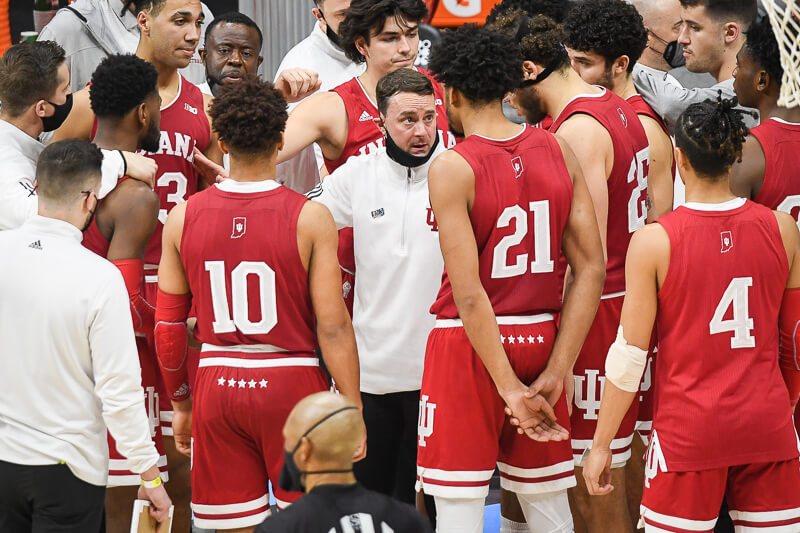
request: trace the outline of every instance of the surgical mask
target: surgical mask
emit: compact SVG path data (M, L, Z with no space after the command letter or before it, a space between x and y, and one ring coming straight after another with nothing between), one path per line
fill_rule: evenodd
M423 156L416 156L400 148L393 140L386 129L385 140L386 152L389 157L400 165L410 168L415 168L423 165L429 161L437 147L439 143L439 135L437 131L433 145L428 153Z
M44 132L50 132L59 128L64 122L68 116L73 106L73 95L71 93L67 95L65 103L59 105L49 101L46 101L53 106L55 110L53 115L48 117L41 117L42 125L43 123Z
M344 470L301 471L294 460L294 456L299 448L303 439L308 435L317 427L340 412L357 409L355 406L347 406L334 411L324 417L315 423L301 435L296 445L292 451L284 450L284 463L280 473L278 486L283 490L289 492L305 492L305 485L303 481L303 476L310 474L341 473L345 473L352 472L352 468Z

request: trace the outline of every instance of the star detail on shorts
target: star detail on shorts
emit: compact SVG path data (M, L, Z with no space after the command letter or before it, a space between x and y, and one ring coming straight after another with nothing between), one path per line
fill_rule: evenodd
M505 336L501 334L501 343L504 344L505 344L506 341L506 337Z
M236 383L234 379L232 378L228 380L228 386L230 387L234 387L235 383Z
M226 381L224 377L220 377L218 380L218 385L223 387Z
M520 344L524 344L526 338L521 335L517 337L517 339Z
M249 388L255 388L256 384L256 382L252 379L248 382Z
M540 335L537 337L538 343L544 343L544 340L543 336Z
M527 338L529 344L534 344L536 340L536 338L530 335Z
M266 388L268 383L268 381L264 379L262 379L259 383L261 388Z
M244 388L246 384L245 380L241 379L240 379L238 383L239 388Z
M515 337L513 336L509 336L508 339L509 344L514 344L515 342Z

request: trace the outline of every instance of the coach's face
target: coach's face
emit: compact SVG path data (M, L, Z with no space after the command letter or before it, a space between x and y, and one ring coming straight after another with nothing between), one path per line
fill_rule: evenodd
M389 99L385 116L382 115L383 125L390 137L400 149L415 156L426 156L432 148L437 134L437 126L435 100L434 95L422 95L406 92L401 92Z
M199 43L204 16L200 0L166 0L160 11L153 16L152 12L141 12L138 19L140 31L149 41L153 51L154 59L170 67L181 68L188 66Z
M726 42L729 38L730 25L716 22L708 15L705 7L701 5L686 7L682 7L681 15L683 20L678 38L678 42L683 45L687 70L694 72L708 72L714 74L718 73L723 61L726 47Z
M248 74L255 74L264 58L259 55L261 45L257 29L243 24L222 22L215 26L206 37L206 48L200 51L200 55L205 64L207 77L212 79L217 84L225 84L239 81Z
M351 0L325 0L319 3L319 7L312 10L316 18L324 25L322 29L325 30L325 26L329 27L335 34L339 34L339 26L344 20L346 12L350 5Z

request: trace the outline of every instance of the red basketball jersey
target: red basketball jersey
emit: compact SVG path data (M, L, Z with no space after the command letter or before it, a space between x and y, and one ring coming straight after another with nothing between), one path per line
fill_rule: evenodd
M158 265L161 255L163 225L169 212L174 206L187 200L189 196L197 192L199 176L192 166L194 146L204 152L210 143L210 126L205 110L203 95L197 87L180 76L180 85L178 94L174 100L161 108L161 118L160 147L156 153L141 152L158 163L155 191L159 197L160 203L159 220L145 252L144 259L146 264Z
M371 153L384 145L384 135L373 121L380 116L376 105L368 95L357 77L355 77L333 89L343 100L348 116L348 133L347 140L341 154L337 160L331 160L325 159L326 168L330 174L337 168L345 163L349 157ZM437 115L437 125L442 137L442 141L448 148L455 145L455 137L450 133L444 100L442 87L431 75L427 70L417 68L417 70L430 78L434 88L434 93Z
M311 352L316 349L315 322L308 285L308 275L300 259L297 242L297 221L306 198L272 181L241 183L227 180L192 196L188 201L180 249L181 259L187 276L197 318L196 336L201 342L219 346L246 345L270 345L277 348L263 351Z
M95 215L92 220L89 226L83 233L83 238L82 242L83 246L103 258L107 258L110 242L101 233L97 225L97 219ZM103 200L98 200L98 204L95 210L99 210ZM118 180L118 184L128 177L124 176Z
M470 217L478 248L480 278L497 316L523 316L559 311L561 307L561 280L555 266L561 255L561 238L570 212L572 200L572 182L557 141L549 132L526 126L521 133L509 139L495 140L472 134L454 148L469 164L475 173L475 198ZM449 280L445 271L441 290L431 310L438 318L456 318L458 314Z
M629 242L634 230L644 226L647 215L646 197L649 166L649 146L647 138L638 116L630 104L610 91L606 90L600 95L583 95L573 98L556 119L550 131L555 133L564 121L573 115L580 113L591 115L610 133L614 149L614 162L611 173L607 180L608 192L607 246L607 271L603 294L619 293L625 291L624 265Z
M744 199L737 199L723 204L687 204L659 218L670 239L669 271L658 294L657 328L660 348L656 360L654 428L666 471L694 471L745 464L788 460L798 456L798 444L795 436L789 397L778 366L778 316L788 276L789 267L776 218L769 209Z
M751 134L756 138L761 145L765 156L766 165L763 183L754 201L770 208L788 213L797 221L800 213L800 175L798 171L800 167L800 124L787 122L776 118L770 118L750 130Z
M656 121L667 136L671 138L671 135L664 121L639 94L636 94L631 96L626 100L638 115L649 117ZM673 182L675 181L677 170L677 162L673 161L673 166L671 170Z

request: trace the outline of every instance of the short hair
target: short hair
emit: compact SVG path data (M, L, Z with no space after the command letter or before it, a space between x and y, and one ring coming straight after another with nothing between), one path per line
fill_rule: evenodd
M474 24L466 24L462 26L444 33L440 42L436 44L432 50L428 67L438 81L461 92L468 99L477 103L488 103L500 100L508 93L519 87L523 79L522 60L518 47L512 38L484 27L480 27Z
M13 117L17 117L26 111L31 105L40 100L46 100L51 99L59 84L58 75L58 69L65 61L65 53L62 47L53 41L23 42L10 47L0 59L0 98L3 110Z
M746 37L745 48L750 57L764 69L779 87L782 83L782 79L784 71L780 59L780 54L779 45L771 25L768 17L764 16L754 22L746 32Z
M486 24L493 24L499 14L512 9L518 9L526 12L529 16L542 15L546 16L561 24L566 18L569 11L573 4L571 0L504 0L493 7L486 19Z
M394 96L402 92L412 93L422 96L434 95L434 90L433 85L430 79L425 75L413 69L405 68L401 68L382 77L378 82L376 92L377 102L377 106L380 113L385 115L388 107L389 100Z
M259 39L259 50L263 44L263 33L257 24L248 16L240 12L232 11L216 16L212 22L206 27L204 46L206 45L208 38L214 28L220 23L224 22L230 24L239 24L256 29Z
M81 192L89 189L100 181L103 155L100 149L95 145L85 140L75 139L67 139L49 144L41 153L38 159L36 171L37 191L42 200L59 205L66 205L77 199Z
M355 42L360 36L369 44L372 31L380 31L388 18L399 17L411 22L420 22L427 18L428 12L426 4L421 0L353 0L346 13L344 21L340 24L339 29L343 50L350 60L357 63L362 63L366 60L356 47Z
M680 116L675 127L675 143L686 155L692 167L699 175L709 178L714 178L727 174L734 162L741 159L743 144L749 132L742 117L747 111L736 109L738 102L736 98L724 99L720 90L716 101L711 99L690 105Z
M234 84L223 84L219 95L213 101L210 108L213 128L232 151L245 154L270 153L275 150L281 139L281 135L284 130L288 116L286 109L286 102L281 92L274 88L272 83L262 81L251 75Z
M757 13L757 0L680 0L681 7L692 7L699 6L704 7L709 17L718 22L723 22L736 21L748 26L754 21Z
M123 4L123 8L119 16L123 16L133 4L135 13L137 14L142 11L150 11L153 16L157 16L160 12L167 0L124 0Z
M511 9L500 14L490 27L494 30L510 36L519 41L519 49L523 61L529 60L545 68L549 67L557 71L570 67L570 60L563 45L565 38L563 27L544 15L538 15L531 17L526 13L518 9Z
M93 73L89 90L91 107L95 115L99 118L123 118L131 111L142 103L157 90L158 73L153 65L131 54L110 55L102 60Z
M565 40L564 44L568 47L581 52L593 52L603 57L607 67L623 55L629 58L627 72L631 73L635 64L647 46L648 35L642 18L634 6L624 0L593 0L578 4L571 9L564 24Z

